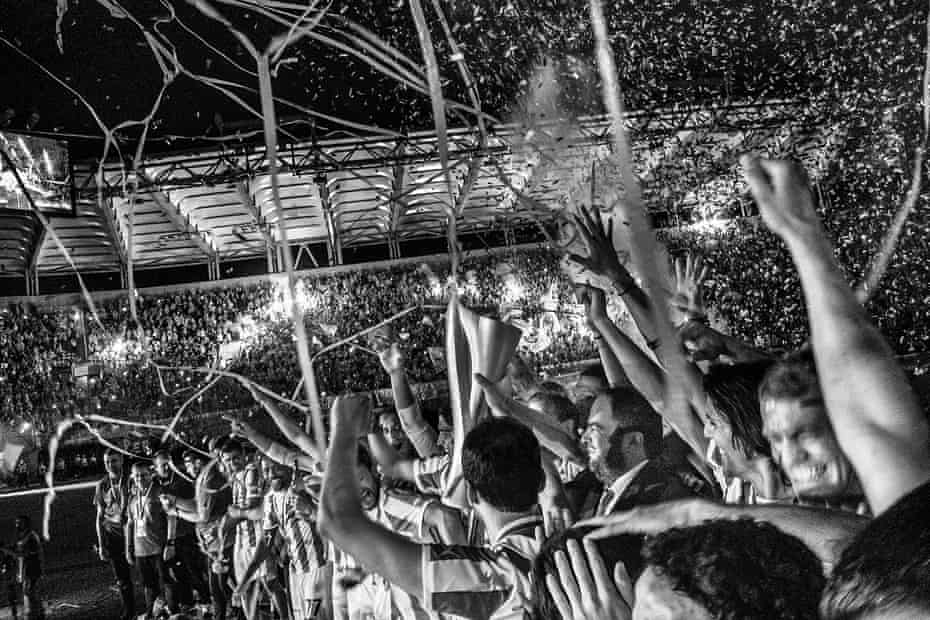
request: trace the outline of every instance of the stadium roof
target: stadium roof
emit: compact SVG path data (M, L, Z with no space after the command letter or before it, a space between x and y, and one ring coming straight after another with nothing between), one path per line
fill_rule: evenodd
M492 126L484 143L477 129L465 128L448 131L451 198L434 132L313 141L288 145L279 149L279 188L289 244L326 242L333 249L446 236L449 208L456 208L459 235L512 225L552 224L566 203L579 202L605 202L616 188L609 164L609 122L601 116L578 121ZM224 144L209 150L148 157L136 178L118 163L106 163L98 178L96 161L75 166L77 204L74 216L49 215L54 230L80 271L118 271L131 255L134 269L264 257L269 244L277 244L280 234L264 147ZM659 223L684 223L740 214L742 189L736 167L736 155L747 150L802 157L815 176L824 174L843 138L836 127L823 124L833 112L832 102L812 103L808 101L734 105L718 108L632 113L627 121L634 139L634 159L649 209ZM0 242L0 268L7 274L23 274L33 267L43 276L72 270L56 242L28 212L4 211Z

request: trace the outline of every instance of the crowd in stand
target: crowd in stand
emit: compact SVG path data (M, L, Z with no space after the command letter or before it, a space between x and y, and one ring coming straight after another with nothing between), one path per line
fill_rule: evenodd
M693 255L675 262L673 295L660 306L621 263L599 216L580 208L576 223L589 253L576 259L610 286L581 286L575 292L600 361L583 370L571 387L547 380L524 362L513 329L499 319L488 332L472 332L453 319L448 354L452 414L435 425L428 422L410 386L415 368L401 332L382 332L368 342L381 379L393 390L393 406L376 408L366 393L343 393L332 402L325 437L314 437L281 408L280 401L243 378L240 387L255 402L257 413L227 416L228 425L205 445L128 461L111 450L95 494L99 558L112 564L122 597L123 617L228 618L480 618L713 620L917 618L930 617L930 534L925 513L930 497L930 424L891 349L850 289L816 213L805 175L792 163L746 157L741 164L766 227L786 245L799 276L811 340L802 347L780 354L712 328L708 319L711 282L723 277ZM620 300L631 320L616 320L607 309ZM761 302L746 301L747 313L761 312ZM144 586L144 600L135 600L134 581ZM675 330L663 329L662 315L670 316Z

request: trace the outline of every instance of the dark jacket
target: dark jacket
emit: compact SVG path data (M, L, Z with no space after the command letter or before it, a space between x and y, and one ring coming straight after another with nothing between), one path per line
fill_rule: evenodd
M677 475L666 468L657 460L650 459L629 484L610 510L609 514L627 511L637 506L650 505L668 501L695 497L694 492L685 485Z

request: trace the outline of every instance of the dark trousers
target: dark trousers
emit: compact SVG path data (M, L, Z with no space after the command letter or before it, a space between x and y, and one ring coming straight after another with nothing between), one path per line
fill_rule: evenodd
M171 613L177 613L178 607L175 598L175 585L161 554L148 556L136 557L135 561L140 573L146 600L146 614L151 615L155 602L160 594L164 594L167 606Z
M44 611L44 606L41 597L39 587L40 576L27 576L22 583L23 597L24 604L23 611L24 618L27 620L44 620L45 616Z
M121 620L135 619L135 603L131 569L126 560L125 551L125 540L123 535L119 535L104 531L102 541L114 574L120 593L122 605L120 616Z
M229 581L232 576L232 560L231 556L232 548L224 550L223 554L227 571L223 573L218 573L213 570L212 560L208 559L211 564L209 567L209 588L213 606L214 620L226 620L229 609L229 604L232 594L232 590L229 585Z
M178 538L175 543L176 553L175 561L169 568L173 574L178 589L177 594L178 601L183 604L193 604L192 592L196 591L201 602L207 602L211 597L207 577L207 569L204 556L200 551L193 536Z

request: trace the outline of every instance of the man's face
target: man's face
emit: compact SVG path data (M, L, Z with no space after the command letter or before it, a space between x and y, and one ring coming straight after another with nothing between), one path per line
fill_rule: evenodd
M635 583L634 605L632 616L633 620L712 620L709 611L683 594L674 590L670 581L648 566Z
M245 459L243 453L237 449L232 451L224 451L221 456L221 461L227 472L234 473L242 472L245 467Z
M408 443L408 439L404 431L397 415L393 412L384 412L379 417L379 423L380 431L385 439L395 450L400 451L405 450Z
M115 478L121 478L123 471L123 460L121 456L117 454L108 454L104 460L105 468L109 476Z
M610 437L618 425L613 413L609 399L602 397L598 397L592 406L587 425L581 438L581 443L588 457L589 468L603 483L609 474L607 458L610 447Z
M545 402L542 398L532 397L527 402L527 407L544 415L554 423L559 425L564 430L572 436L576 436L576 421L570 418L560 422L556 414L546 406Z
M156 476L163 479L169 478L170 472L170 458L163 456L159 456L154 459L154 471Z
M716 448L711 456L711 464L719 467L725 477L744 476L752 467L751 462L733 442L732 427L724 417L709 407L704 426L704 436L713 441Z
M764 399L762 403L763 423L763 433L771 446L773 457L790 480L795 493L800 496L822 498L836 498L849 494L855 486L855 476L851 465L839 446L822 401L818 398Z
M371 471L365 467L357 467L357 479L360 492L361 506L366 512L373 509L378 505L379 489L379 485L377 480Z
M286 488L289 482L290 473L288 468L264 457L261 463L262 475L264 479L269 481L272 489L276 491L280 491Z
M148 488L152 481L152 471L147 467L136 467L134 466L132 470L131 478L136 487L143 490Z
M194 457L187 457L184 461L185 471L193 478L197 478L201 472L204 464L201 459Z

